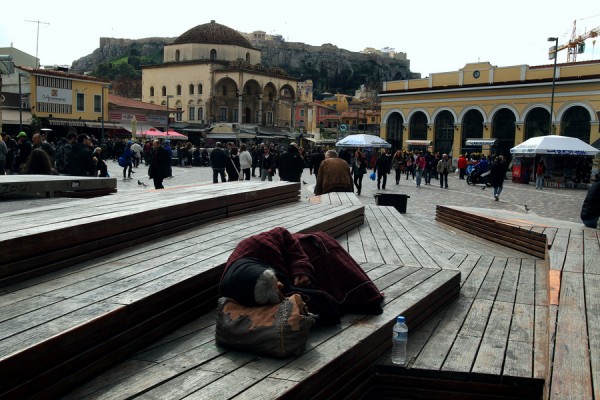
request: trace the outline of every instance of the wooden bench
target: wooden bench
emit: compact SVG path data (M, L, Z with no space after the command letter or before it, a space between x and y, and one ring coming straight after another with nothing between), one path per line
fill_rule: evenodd
M544 234L528 229L523 228L493 219L482 215L478 215L452 207L439 205L436 208L436 220L469 233L503 245L543 259L546 257L547 245L547 239Z
M181 325L214 308L218 293L217 286L226 260L237 243L244 238L276 226L283 226L296 232L323 231L333 234L355 228L364 221L364 206L330 206L296 202L276 208L260 207L262 211L225 218L171 235L149 240L114 253L98 254L92 259L5 287L0 298L0 397L24 398L30 396L53 397L131 354Z
M83 196L101 196L116 192L117 188L117 183L116 178L106 178L44 175L9 175L1 177L0 186L0 198L12 196L35 196L39 197L72 196L78 195Z
M272 399L344 398L358 387L364 387L365 375L369 373L374 361L391 346L391 328L398 313L406 316L410 329L414 329L458 295L460 272L456 270L366 263L362 267L385 295L384 313L378 316L346 315L339 326L314 328L309 337L306 351L300 356L283 359L259 357L251 353L230 350L216 345L214 339L214 311L162 339L106 373L66 395L65 399L96 398L129 398L140 394L152 398L252 398Z
M300 185L296 183L278 182L271 183L243 181L216 185L197 185L172 188L160 191L150 190L143 192L124 202L122 197L108 197L64 203L28 210L14 211L5 216L6 223L0 226L0 247L4 248L0 255L0 286L26 279L54 270L66 267L98 256L216 219L255 211L263 208L298 201Z

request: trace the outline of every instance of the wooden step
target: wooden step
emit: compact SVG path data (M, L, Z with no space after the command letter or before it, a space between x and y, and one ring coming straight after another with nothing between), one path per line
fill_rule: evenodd
M149 239L181 230L196 224L228 216L253 212L270 205L279 205L298 201L300 185L296 183L278 182L269 184L243 181L220 185L199 185L159 191L148 191L125 202L119 197L99 198L69 203L68 209L63 204L34 210L13 212L7 215L6 223L0 227L0 246L7 251L0 252L0 287L12 283L87 260Z
M5 287L0 298L0 370L4 371L0 383L0 397L22 398L27 397L53 397L138 350L168 332L215 307L218 293L217 286L226 261L239 240L280 225L294 231L308 232L312 230L339 232L346 226L348 230L364 218L364 206L332 206L296 202L276 208L262 207L262 211L226 218L122 249L114 253L96 254L93 259Z
M381 354L390 348L392 326L397 315L405 315L410 330L415 329L441 308L453 301L459 291L460 271L433 268L400 266L368 263L362 267L385 294L384 313L378 316L346 315L339 326L313 328L308 341L306 351L300 356L283 359L273 359L239 351L232 351L216 345L214 341L214 311L177 331L109 371L66 395L65 399L96 398L129 398L142 394L150 398L212 398L226 392L228 398L297 399L320 398L345 398L348 390L364 384L364 374Z
M497 221L480 215L476 215L446 206L437 205L436 208L436 220L457 228L469 233L540 258L545 258L547 249L547 240L545 235L541 233Z

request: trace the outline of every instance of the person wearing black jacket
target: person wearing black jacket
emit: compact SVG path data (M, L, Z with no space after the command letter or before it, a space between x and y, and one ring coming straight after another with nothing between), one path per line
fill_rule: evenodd
M582 205L582 209L580 214L583 224L587 227L594 228L598 228L598 221L600 217L600 173L595 175L595 181L589 189L587 194Z
M313 172L315 176L318 176L318 172L321 162L325 159L325 155L322 150L320 146L317 146L314 153L311 155L310 164L310 170L312 174Z
M268 177L268 181L272 181L272 178L275 172L275 156L270 152L270 148L268 145L264 145L263 149L264 153L261 155L259 163L261 175L261 181L265 181Z
M155 189L164 189L163 180L169 175L170 157L167 150L162 146L158 140L154 140L152 145L153 149L149 157L150 159L148 174L153 181Z
M387 175L390 173L391 169L389 157L387 156L387 152L385 149L381 149L381 154L377 160L374 167L373 172L377 172L377 189L385 189L387 181Z
M281 180L292 182L300 182L301 177L304 167L304 161L301 155L300 155L298 147L296 143L292 142L289 147L286 153L282 154L279 161L279 175Z
M218 177L221 176L221 182L226 182L225 171L227 164L229 158L227 154L224 150L221 142L216 142L216 148L211 151L210 158L211 164L213 171L213 183L218 183Z
M91 143L89 137L85 134L78 134L77 141L72 144L67 166L69 175L78 176L96 176L96 166L93 160L93 154L90 148Z

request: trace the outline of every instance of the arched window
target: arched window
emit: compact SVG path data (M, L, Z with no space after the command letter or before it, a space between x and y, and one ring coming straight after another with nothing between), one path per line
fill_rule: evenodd
M176 50L175 55L175 61L180 61L180 50Z
M167 95L167 91L166 86L162 86L162 96L166 96Z
M272 102L274 97L273 98L273 94L271 93L269 93L268 96L268 101Z
M216 60L217 58L217 51L215 49L211 49L210 54L210 60Z
M195 85L191 84L189 86L189 94L192 95L194 94L194 86Z
M198 119L199 121L203 120L203 109L202 107L198 107Z
M198 84L198 94L202 94L202 88L203 90L202 84Z
M181 96L181 90L182 92L181 85L177 85L176 90L176 95Z
M153 97L154 97L154 88L152 85L150 88L150 96Z
M248 51L246 54L246 61L249 62L250 62L250 54Z

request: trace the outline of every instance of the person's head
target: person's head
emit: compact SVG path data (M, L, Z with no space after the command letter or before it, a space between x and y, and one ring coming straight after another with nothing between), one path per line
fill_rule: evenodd
M238 153L238 149L236 147L232 147L230 150L230 154L233 155L237 155Z
M242 152L247 150L247 148L246 144L242 143L240 146L240 151Z
M37 148L32 150L23 168L23 172L26 174L46 174L44 175L52 174L53 169L52 166L51 161L48 155L42 148Z
M264 153L267 154L270 152L270 148L269 145L264 145L263 148Z
M72 142L73 144L78 137L78 135L74 132L69 132L66 137L67 141L72 144Z
M338 153L334 150L328 150L325 154L325 158L329 159L330 158L338 158Z
M88 135L86 134L79 134L77 137L78 144L79 143L81 143L89 146L90 140Z
M442 156L443 161L444 160L448 160L448 155L444 153Z
M161 147L161 144L159 140L154 140L152 143L152 145L154 149L159 149L157 148Z
M222 148L223 146L221 142L216 142L216 148Z
M230 265L223 276L220 286L221 294L223 296L232 298L242 305L249 306L261 306L267 304L275 304L283 300L283 295L281 292L283 285L279 282L274 270L267 265L263 264L258 260L249 258L241 258Z
M35 145L41 145L42 143L42 138L40 134L38 133L34 133L32 137L32 143Z
M23 141L27 140L27 134L24 132L22 131L18 133L16 139L17 137L17 141Z
M297 149L298 149L298 144L294 142L291 142L290 145L290 147Z
M103 150L99 147L96 147L94 150L94 155L100 155L102 151Z
M382 155L386 155L387 154L387 150L382 148L380 151L381 156Z

